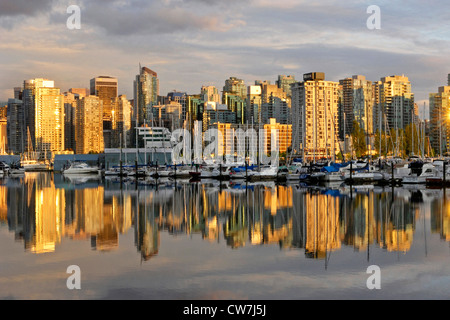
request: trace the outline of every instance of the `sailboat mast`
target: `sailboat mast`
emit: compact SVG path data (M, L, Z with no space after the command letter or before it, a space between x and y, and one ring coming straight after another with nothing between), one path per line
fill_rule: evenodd
M328 112L326 97L325 88L325 86L323 90L325 113L324 117L325 129L325 144L326 160L328 163L329 158L328 149L328 127L327 110Z

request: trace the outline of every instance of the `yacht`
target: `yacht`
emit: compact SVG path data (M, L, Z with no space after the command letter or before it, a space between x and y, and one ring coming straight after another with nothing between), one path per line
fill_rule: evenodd
M150 175L151 177L156 179L161 178L166 178L170 177L172 172L174 170L168 167L155 167L153 172Z
M320 182L342 182L344 181L344 177L341 172L330 172L325 175L326 176L321 177Z
M255 172L255 174L250 177L252 181L253 180L272 180L277 178L278 172L278 167L276 166L265 166L260 168L260 171Z
M245 168L245 166L238 166L240 167L231 168L230 171L229 176L230 174L230 179L235 180L240 180L251 179L252 176L256 174L257 174L257 172L253 170L253 166Z
M422 170L420 174L418 173L412 173L404 177L403 176L402 183L405 184L425 184L427 181L427 179L435 178L440 176L440 172L439 171L433 164L429 163L424 163L422 167Z
M10 167L8 164L2 161L0 161L0 171L4 173L4 174L8 174L9 173L11 168Z
M356 169L353 165L351 171L349 166L344 167L339 170L342 175L344 180L351 183L358 183L377 182L381 181L385 179L385 175L374 166L367 163L365 165L361 164L364 162L356 163Z
M191 171L189 167L185 166L179 166L175 165L174 169L169 172L169 177L175 179L188 179L191 177L190 173Z
M49 170L49 166L47 163L38 161L39 160L23 160L22 162L21 160L21 165L24 169L26 171L45 171Z
M128 173L124 170L121 171L120 167L115 166L111 168L104 171L104 175L107 176L126 176L127 174Z
M25 174L25 168L21 167L22 166L13 165L8 172L10 176L21 176Z
M69 168L63 170L63 174L98 174L100 169L96 166L90 166L86 163L82 162L75 162L71 164Z

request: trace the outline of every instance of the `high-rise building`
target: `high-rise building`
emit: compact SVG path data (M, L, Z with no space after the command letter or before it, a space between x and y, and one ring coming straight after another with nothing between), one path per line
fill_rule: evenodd
M8 150L8 144L7 123L7 105L5 106L1 106L0 109L0 154L6 154Z
M278 80L276 81L276 85L280 88L286 93L286 97L291 97L292 95L291 88L291 84L295 83L296 81L294 76L290 75L286 76L287 75L278 75Z
M210 101L219 103L220 101L220 94L218 90L215 86L202 86L201 91L201 96L202 100L208 102Z
M35 92L35 150L47 159L51 157L51 152L59 152L64 150L64 97L60 92L60 88L48 87L36 87Z
M231 78L225 80L225 84L223 88L223 94L225 93L237 95L241 97L241 98L245 100L247 96L247 88L243 80L235 77L229 77ZM223 102L223 97L222 100Z
M372 82L367 80L363 75L355 75L354 76L340 80L339 82L342 92L339 101L339 135L341 139L344 139L344 133L350 135L353 131L353 121L357 121L361 129L363 129L367 136L371 136L374 132L373 123L373 110L374 104L373 87Z
M20 154L25 152L25 142L27 135L26 130L25 119L25 115L22 100L14 99L9 99L7 109L7 131L9 151L15 154Z
M65 150L69 150L76 151L75 142L75 114L77 103L78 97L74 94L69 91L64 93L64 144Z
M132 125L131 119L132 113L132 106L128 99L127 99L126 95L121 95L115 99L113 103L112 116L112 138L111 147L116 148L120 147L122 142L122 145L131 145Z
M24 111L24 130L27 137L24 141L24 150L32 150L36 151L38 147L36 143L36 123L37 101L35 96L36 94L37 88L54 88L54 81L46 79L40 78L34 78L36 79L24 80L22 92L20 95L20 91L15 90L15 96L22 96L22 99Z
M411 84L407 76L392 75L394 76L384 77L376 83L378 87L377 91L379 95L378 99L378 103L375 107L374 114L374 130L387 131L401 129L405 129L407 125L411 124L413 120L414 108L414 95L411 90Z
M287 99L287 95L283 88L273 85L266 81L266 82L261 83L262 93L262 99L260 121L261 124L268 124L271 118L275 118L277 122L285 124L290 123L290 103Z
M314 161L323 158L334 157L338 150L338 112L339 82L325 81L325 73L312 73L304 74L302 82L296 82L291 86L292 92L292 115L293 121L292 127L293 135L293 152L296 154L302 154L305 160Z
M229 110L234 113L235 113L236 123L237 124L244 124L246 121L246 117L245 110L246 100L244 99L239 95L226 92L225 93L224 91L223 96L222 104L224 104L228 106L228 110Z
M205 102L201 95L195 94L197 95L187 95L184 103L181 99L182 106L186 107L182 110L186 110L186 113L183 112L183 120L185 123L185 128L191 132L194 128L195 121L201 121L203 116Z
M254 123L261 123L261 117L262 93L262 89L260 85L255 84L248 86L248 91L246 105L246 116L247 122L251 124Z
M141 126L144 124L144 120L149 121L152 106L158 104L159 86L159 80L156 72L146 67L139 67L139 73L134 82L134 99L133 122L137 122L136 126Z
M112 77L108 76L99 76L90 80L90 94L98 97L103 103L103 118L106 122L111 120L112 103L113 101L118 95L118 82L117 78Z
M18 100L22 100L23 88L24 87L15 87L14 90L14 99Z
M111 121L112 113L111 115L113 101L118 95L118 83L117 78L112 77L108 76L100 76L90 80L90 94L98 97L102 101L103 107L103 127L104 143L106 148L111 148L111 143L112 125Z
M429 96L430 127L430 132L429 134L431 146L437 155L442 156L446 155L450 150L450 86L440 86L437 93L431 93Z
M105 147L104 145L103 128L103 101L97 96L92 95L83 98L77 101L75 129L76 143L76 153L79 154L96 153L103 152Z
M248 122L261 125L268 124L271 118L276 118L276 121L284 124L291 123L290 98L288 101L286 93L282 87L270 84L270 81L263 81L257 80L254 85L248 86L248 91L246 105L246 114Z
M230 110L226 104L218 104L214 102L206 102L205 109L203 115L203 120L202 124L203 128L203 132L210 128L215 124L220 123L236 124L236 113Z
M75 125L76 119L76 109L78 101L83 98L90 95L90 90L86 88L71 88L66 92L64 94L64 102L65 124L65 150L69 150L74 151L76 150Z
M149 126L163 127L167 128L171 131L178 129L183 127L182 111L183 107L181 103L176 101L168 101L168 104L160 104L152 106L153 112L153 119L149 119L151 121L144 123Z
M270 153L272 149L272 143L271 139L272 135L271 136L272 131L276 131L277 133L276 135L278 139L277 144L278 151L281 155L281 153L286 153L291 146L292 142L292 124L281 124L277 122L275 118L269 119L269 123L264 125L264 132L266 133L264 147L265 145L265 150L266 154Z

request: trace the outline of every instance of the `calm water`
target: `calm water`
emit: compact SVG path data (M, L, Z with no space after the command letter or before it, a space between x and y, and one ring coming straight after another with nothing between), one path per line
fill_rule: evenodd
M337 188L333 189L307 188L296 185L265 184L242 186L209 182L154 186L104 180L69 180L58 174L40 173L27 173L25 178L3 179L0 188L0 299L325 299L450 299L450 190L392 188ZM78 265L81 271L81 290L69 290L66 285L69 265ZM378 265L381 271L381 289L368 290L366 283L370 275L366 272L369 265Z

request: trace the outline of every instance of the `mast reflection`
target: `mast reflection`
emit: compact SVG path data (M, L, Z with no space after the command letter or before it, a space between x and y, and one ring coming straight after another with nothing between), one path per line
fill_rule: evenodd
M138 185L132 182L117 183L101 181L86 181L76 184L58 175L40 173L28 174L22 179L4 179L0 187L0 221L13 232L16 240L23 242L25 250L36 254L53 252L65 238L74 241L89 241L93 250L110 251L118 248L121 236L130 232L134 235L134 244L143 261L147 261L158 255L161 242L160 232L164 232L173 237L199 234L204 241L223 244L233 249L249 246L275 245L282 249L302 249L307 258L326 260L330 252L341 250L342 246L351 247L356 251L367 251L368 258L372 247L378 247L390 252L405 253L411 249L417 223L426 224L425 216L430 216L428 229L446 241L450 240L450 207L445 190L389 188L385 189L339 187L334 189L304 188L298 185L277 185L273 183L249 184L235 184L213 181L198 183L174 183L160 186Z

